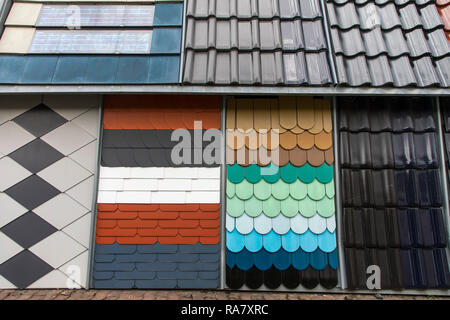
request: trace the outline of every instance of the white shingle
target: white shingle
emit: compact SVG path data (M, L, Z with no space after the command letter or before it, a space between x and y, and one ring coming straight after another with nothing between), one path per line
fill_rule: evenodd
M59 268L61 271L71 278L75 283L70 283L74 286L77 282L82 288L86 287L89 252L87 249L86 251L76 257Z
M66 227L62 231L77 241L81 244L87 249L89 247L91 228L91 214L87 214L82 217Z
M0 126L0 137L3 137L0 140L0 152L5 155L7 155L35 139L35 137L27 131L15 123L10 121L5 123Z
M163 191L158 191L152 193L151 203L186 203L186 193L182 191L167 192Z
M44 103L65 118L71 120L79 116L84 113L91 108L95 107L99 105L100 97L97 95L79 95L64 94L60 95L46 95L44 98Z
M99 191L98 193L98 197L97 202L100 203L117 203L117 192L115 191Z
M164 168L160 167L142 168L138 167L130 168L131 172L129 173L129 177L132 178L164 178Z
M27 287L27 289L52 289L56 288L63 289L67 289L68 287L68 278L64 273L59 270L53 270Z
M81 166L74 161L69 158L65 157L58 161L36 174L55 187L62 192L63 192L74 186L80 182L86 179L92 175L92 173Z
M65 192L69 195L69 196L90 210L92 210L93 203L94 187L94 176L91 176L91 177L83 181L76 185L72 188Z
M164 178L169 179L174 178L172 179L181 178L197 178L198 176L198 170L201 168L190 168L186 167L178 168L172 168L168 167L170 168L164 168Z
M221 179L220 178L220 167L214 167L210 168L198 168L198 178Z
M132 175L130 175L130 169L132 168L126 167L113 167L115 168L107 167L103 167L103 165L100 169L100 179L105 178L128 178Z
M138 191L134 192L128 191L125 191L121 192L117 192L117 203L126 203L145 204L150 203L151 199L151 194L149 191L145 192L140 192Z
M13 199L6 194L0 192L0 213L1 211L0 218L0 228L7 224L29 211Z
M23 248L7 236L4 233L0 232L0 264L8 260L23 250Z
M88 170L92 173L94 173L97 167L96 157L97 155L97 141L95 140L87 145L71 154L69 157Z
M40 138L65 155L68 155L81 148L86 145L95 140L95 138L86 131L78 126L71 122L68 122L63 125L57 128L49 133Z
M29 250L49 264L54 268L58 268L86 250L81 244L74 240L64 233L60 231L58 231L31 247Z
M124 181L124 185L123 190L126 191L152 191L158 190L158 180L156 179L125 179Z
M100 180L99 178L99 183L98 190L101 191L120 191L124 190L124 179L111 179L101 178Z
M219 191L220 189L220 179L195 179L193 180L192 181L192 190L197 191Z
M30 172L9 157L6 156L0 159L0 192L5 190L26 178L32 174Z
M188 192L186 196L186 203L219 203L220 201L220 192L214 191L209 191L211 192L205 191L194 191L192 192Z
M192 180L190 179L160 179L159 181L158 190L161 191L188 191L192 189Z
M61 193L32 211L37 214L42 218L54 226L58 229L61 229L70 224L81 217L86 214L89 210L67 195L63 193Z

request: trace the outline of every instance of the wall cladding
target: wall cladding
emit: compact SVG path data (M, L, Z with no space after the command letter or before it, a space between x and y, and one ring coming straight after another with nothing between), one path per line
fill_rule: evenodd
M426 98L342 98L338 99L340 135L340 151L342 183L343 231L348 283L350 289L366 289L366 270L369 265L378 265L381 269L381 289L413 289L450 288L450 274L446 255L447 237L443 216L440 165L437 148L437 137L438 131L432 99Z
M103 127L102 165L100 173L95 258L93 284L95 288L215 288L219 287L220 251L220 164L207 165L203 162L188 164L175 164L171 159L171 151L174 146L170 136L175 129L184 129L191 137L187 140L196 146L192 138L198 134L202 137L206 129L220 129L220 97L170 96L106 96L105 101ZM194 121L202 121L199 129L194 125ZM199 149L206 145L200 141Z
M337 284L337 272L338 262L335 236L336 232L333 169L332 122L329 100L314 98L279 97L281 98L250 99L238 98L229 100L227 107L227 204L226 227L227 231L226 280L228 287L236 289L246 286L254 290L264 286L269 289L284 287L290 289L302 288L312 289L319 285L325 288L334 288ZM240 138L239 133L261 133L256 140ZM271 132L279 132L279 141L263 138ZM255 153L271 150L270 157L262 159ZM239 154L244 154L245 158L241 159Z
M94 174L96 170L97 142L99 127L100 96L11 96L2 98L0 109L0 196L0 288L66 288L71 282L67 279L75 271L74 287L84 287L86 283L91 225L92 196L94 191Z

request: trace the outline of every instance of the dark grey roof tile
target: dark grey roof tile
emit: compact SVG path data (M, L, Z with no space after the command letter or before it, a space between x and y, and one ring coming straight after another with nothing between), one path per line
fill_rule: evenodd
M383 33L386 45L388 49L388 53L390 57L397 57L401 55L404 55L409 53L409 48L405 38L402 32L399 28L395 28L397 29L390 30Z
M339 75L339 80L341 84L348 84L352 86L361 86L370 84L372 80L371 79L365 56L359 55L352 57L346 58L339 56L337 58L337 68Z
M221 1L213 0L189 0L187 6L186 56L183 82L190 84L207 84L274 85L331 84L332 80L327 52L327 43L324 30L320 0L242 0Z
M335 56L338 83L342 85L358 86L366 84L376 86L417 86L422 87L439 85L443 87L448 87L448 73L449 65L446 57L450 56L450 48L444 32L443 25L436 8L434 1L425 0L419 1L370 0L350 1L327 0L327 8L330 25L330 34Z
M408 45L411 58L412 57L421 57L423 56L431 53L428 44L427 40L422 29L416 29L412 31L407 33L406 34L407 43Z
M413 29L422 25L422 21L416 6L413 4L408 4L408 5L404 7L399 9L399 11L402 23L402 27L404 30L408 30Z
M436 5L432 4L434 5L428 5L424 7L419 9L420 11L421 16L423 25L423 28L429 30L439 28L444 26L444 25L440 16L437 9Z
M282 45L284 51L295 51L304 48L305 46L303 38L303 31L302 24L300 20L296 20L292 21L282 21L281 23Z
M300 4L301 17L304 19L315 19L322 16L322 12L319 0L299 0ZM291 0L291 2L294 2L298 0L296 0ZM280 1L281 3L284 1Z
M417 85L417 83L414 72L410 63L410 61L407 56L403 56L398 58L392 59L390 60L391 68L394 80L394 86L398 87L411 86Z
M366 55L370 57L378 56L382 53L388 53L388 50L380 28L375 28L367 32L363 32L362 35L364 42L364 46L366 51Z
M394 28L397 27L401 27L402 23L399 15L396 9L396 6L392 3L388 3L387 5L383 6L379 6L377 7L381 22L381 28L385 30L389 30Z
M316 51L323 50L327 49L327 46L321 20L316 20L314 21L303 21L302 24L305 43L305 51Z
M424 87L433 86L437 86L440 84L440 80L433 65L431 58L426 56L419 59L413 61L413 65L416 78L418 82L419 86Z
M449 87L450 85L450 56L449 58L448 56L441 59L435 61L436 69L436 71L440 79L441 83L441 85L445 87Z
M382 55L375 58L367 60L373 85L377 87L381 86L390 85L394 82L390 67L389 60L386 55Z
M449 42L446 37L444 30L440 29L437 29L427 34L429 45L429 47L433 57L441 57L447 55L449 55L450 50L450 46Z

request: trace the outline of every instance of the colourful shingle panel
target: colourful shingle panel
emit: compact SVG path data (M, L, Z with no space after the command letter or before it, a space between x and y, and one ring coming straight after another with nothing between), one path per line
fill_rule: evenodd
M337 261L334 189L332 159L328 165L325 161L325 150L332 150L332 126L330 106L328 100L313 98L281 98L255 99L236 98L228 100L227 125L227 143L229 150L234 151L237 157L228 159L226 192L227 198L227 214L226 218L227 240L227 285L231 288L240 288L244 285L254 290L263 286L272 289L282 286L293 290L301 285L306 288L313 288L320 284L326 288L334 288L337 283ZM267 162L263 164L255 160L251 162L238 156L243 149L264 153L271 149L270 157L266 155ZM280 162L278 150L301 150L283 158L284 164L279 166ZM314 148L320 156L313 156L307 164L307 152Z
M340 151L342 181L343 231L348 283L350 289L366 289L366 268L371 265L378 265L381 269L381 289L409 289L448 288L450 284L450 275L446 256L447 238L443 217L441 184L439 167L441 165L437 154L437 127L430 98L379 98L338 98L340 133Z
M435 1L359 1L347 1L327 0L327 8L332 42L335 54L338 84L353 86L384 86L405 87L409 86L426 87L433 86L448 87L450 83L450 48L444 32L444 24L439 16Z
M60 96L29 96L21 98L9 96L2 98L0 113L0 128L1 144L0 172L3 180L0 184L0 206L2 210L0 221L0 274L8 288L56 288L67 287L68 280L73 279L76 287L84 287L86 282L89 248L91 212L95 166L91 165L90 159L95 159L97 152L97 142L99 110L99 96L74 97ZM72 278L71 264L79 267L79 278Z
M332 81L327 52L327 44L323 27L321 6L318 0L260 1L243 1L189 0L187 4L186 41L186 60L184 72L184 82L191 84L231 84L250 85L254 84L273 85L279 84L290 85L329 85Z
M99 288L217 288L219 284L220 198L220 163L206 164L202 159L195 163L176 162L171 153L179 142L171 140L173 133L180 129L189 136L188 152L202 151L206 144L202 141L205 130L220 131L220 98L214 97L145 96L106 96L104 105L102 164L100 170L94 275L94 287ZM199 143L194 140L197 136L201 138Z

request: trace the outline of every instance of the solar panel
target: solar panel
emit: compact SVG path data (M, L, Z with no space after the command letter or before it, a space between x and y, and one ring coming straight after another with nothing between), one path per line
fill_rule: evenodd
M116 27L137 26L153 26L154 12L154 5L44 5L37 23L37 27L52 27L77 26L81 27L112 26Z
M148 54L150 50L152 35L152 30L37 30L28 53L95 53L99 54L122 53Z

